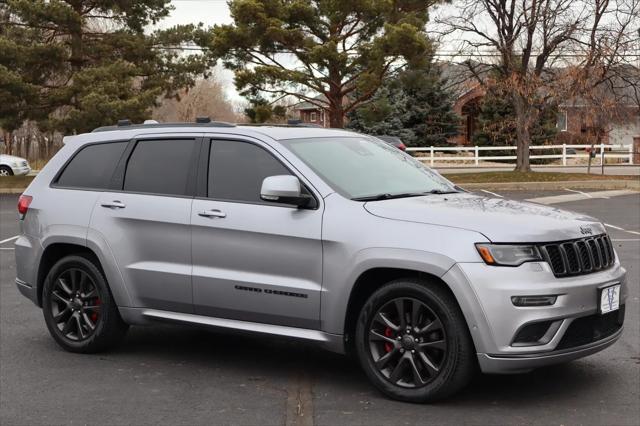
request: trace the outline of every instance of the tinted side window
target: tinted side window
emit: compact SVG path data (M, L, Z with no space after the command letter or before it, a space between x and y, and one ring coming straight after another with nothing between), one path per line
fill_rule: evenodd
M125 191L175 195L187 195L187 185L190 172L194 166L192 162L192 156L196 143L192 138L183 140L144 140L137 143L129 159L125 173L124 186Z
M289 170L285 167L266 150L250 143L231 141L213 141L210 153L208 187L208 196L212 198L236 201L255 202L262 203L260 196L260 191L264 178L277 175L290 175Z
M79 151L68 164L58 179L57 184L61 186L70 187L104 189L108 187L112 176L119 160L127 146L128 142L114 142L87 146Z

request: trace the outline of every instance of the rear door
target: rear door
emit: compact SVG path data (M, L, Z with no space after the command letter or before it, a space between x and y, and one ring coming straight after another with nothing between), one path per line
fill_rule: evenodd
M191 242L190 217L195 187L196 162L201 142L199 137L181 137L142 138L132 142L120 163L114 179L115 189L101 193L95 206L90 225L91 229L100 234L117 263L134 306L181 312L193 312L191 277Z
M192 214L193 268L193 294L196 314L313 329L319 328L320 295L322 275L322 250L321 235L322 205L319 198L315 209L298 209L294 207L264 202L260 198L260 188L265 177L293 173L284 160L269 147L256 141L220 139L205 141L201 157L202 173L199 177L199 193L193 204Z

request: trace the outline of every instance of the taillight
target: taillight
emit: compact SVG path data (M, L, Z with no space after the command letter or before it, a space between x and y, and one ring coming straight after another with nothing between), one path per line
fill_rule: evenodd
M407 149L406 145L405 145L402 143L401 142L398 146L399 149L403 151L406 151L406 147Z
M20 219L23 219L27 212L30 205L32 201L32 196L26 195L22 195L19 197L18 204L18 210L20 217Z

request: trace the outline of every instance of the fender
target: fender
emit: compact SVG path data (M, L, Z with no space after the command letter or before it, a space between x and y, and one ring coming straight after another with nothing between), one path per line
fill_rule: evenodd
M364 249L358 252L352 261L353 267L349 272L330 268L331 261L325 264L323 282L321 314L321 329L326 332L334 334L342 334L344 330L348 304L353 287L357 280L364 272L376 268L388 268L403 269L425 273L436 276L441 277L455 264L454 260L441 254L419 250L379 247Z
M90 228L88 228L86 236L86 246L94 252L98 258L102 266L108 282L111 291L118 308L133 306L132 300L123 277L111 248L102 234Z
M467 276L458 265L454 265L445 275L441 277L453 293L464 316L476 349L477 353L485 353L487 349L484 342L493 341L492 331L490 327L485 313L473 288L469 283Z

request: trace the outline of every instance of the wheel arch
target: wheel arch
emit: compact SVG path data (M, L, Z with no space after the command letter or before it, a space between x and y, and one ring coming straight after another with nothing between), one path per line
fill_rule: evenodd
M397 279L408 278L416 278L425 281L436 283L451 294L461 308L460 303L455 294L446 282L440 277L432 273L423 271L418 269L412 269L393 267L373 267L362 272L356 280L352 288L347 305L344 324L344 333L345 349L347 353L352 353L354 348L353 345L357 321L359 315L362 308L368 299L373 293L386 284ZM467 320L467 328L469 324Z
M36 283L37 285L37 306L42 307L44 281L51 268L61 259L70 255L79 255L87 257L94 261L97 267L104 273L101 262L96 254L92 250L85 246L77 243L65 242L53 242L46 246L43 251L38 264Z
M88 256L93 261L106 278L107 284L118 307L122 307L131 306L129 295L126 289L115 259L108 247L103 244L95 243L91 240L75 238L72 239L67 238L60 240L48 239L43 246L43 251L38 262L36 278L37 285L36 289L37 305L42 307L42 292L45 278L52 266L59 260L68 255L76 254Z

